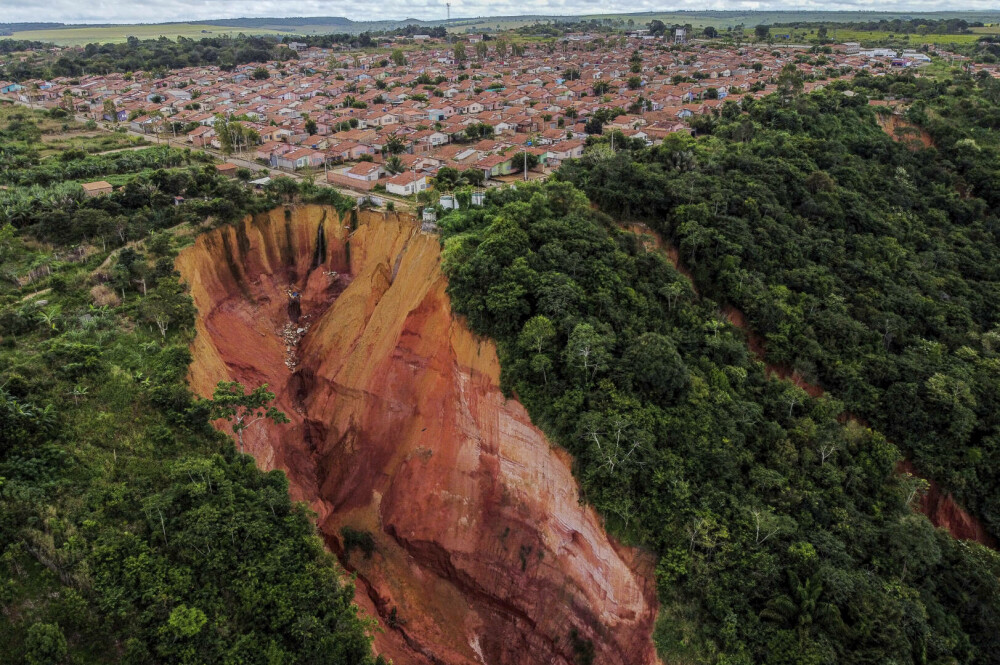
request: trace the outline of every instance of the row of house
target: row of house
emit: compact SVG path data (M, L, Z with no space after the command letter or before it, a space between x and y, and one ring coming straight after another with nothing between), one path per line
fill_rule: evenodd
M577 33L552 44L526 44L524 54L517 57L492 50L482 60L473 54L468 62L455 62L453 47L433 40L406 54L408 62L401 67L390 62L385 51L349 53L292 43L299 57L293 68L276 62L243 64L228 72L216 67L188 67L160 76L140 72L14 83L0 81L0 93L43 105L71 105L77 111L107 122L127 123L134 132L171 134L195 147L223 147L219 119L238 122L246 132L225 144L246 158L286 170L326 168L330 180L366 190L380 184L399 193L418 193L440 168L475 169L487 180L509 176L520 169L512 158L525 150L537 156L543 170L580 155L589 133L614 131L652 144L675 132L689 131L686 123L693 115L708 113L745 94L763 95L775 90L774 78L791 61L807 76L850 75L865 68L877 73L890 67L890 58L864 53L848 45L820 57L793 47L751 46L724 48L692 43L668 49L639 35L608 40L604 37ZM602 124L588 121L604 109L618 109L617 116ZM250 75L261 66L269 73L265 80ZM823 79L808 82L806 90L824 86ZM384 156L397 152L398 163Z

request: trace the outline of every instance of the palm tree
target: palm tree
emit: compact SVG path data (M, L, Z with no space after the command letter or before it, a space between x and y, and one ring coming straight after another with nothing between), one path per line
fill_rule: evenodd
M394 175L402 172L406 169L397 155L393 155L384 162L385 169Z
M833 632L842 634L848 632L838 609L834 604L822 601L823 587L815 575L807 579L803 584L793 572L788 572L789 584L792 594L781 594L769 600L760 614L761 619L778 623L790 628L796 629L799 635L800 649L804 648L807 640L818 626Z

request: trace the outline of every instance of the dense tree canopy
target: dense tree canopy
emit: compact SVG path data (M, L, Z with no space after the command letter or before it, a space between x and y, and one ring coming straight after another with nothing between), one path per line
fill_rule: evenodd
M646 219L675 245L703 293L742 310L752 329L763 337L768 359L818 383L901 446L921 470L950 489L1000 536L1000 403L1000 244L997 206L1000 202L1000 169L992 127L997 115L997 83L990 78L939 83L906 77L857 78L853 98L835 90L811 95L744 100L742 111L728 106L707 125L712 134L699 140L673 137L655 149L588 157L564 169L561 176L578 184L606 211ZM895 141L881 129L867 96L888 92L914 100L905 116L928 132L929 148L920 141L919 129L903 125Z
M649 547L658 554L657 580L662 604L655 640L666 661L767 663L987 662L998 645L991 624L1000 619L997 556L981 546L962 543L935 529L910 506L921 481L893 473L900 453L881 435L856 424L842 425L837 418L844 406L833 398L813 399L792 384L767 377L761 364L751 357L740 332L723 321L714 302L696 295L660 252L651 252L592 208L582 193L566 182L491 192L487 209L452 213L443 219L444 260L454 306L476 331L498 340L504 388L520 397L536 422L574 455L586 498L605 514L610 527L627 541Z

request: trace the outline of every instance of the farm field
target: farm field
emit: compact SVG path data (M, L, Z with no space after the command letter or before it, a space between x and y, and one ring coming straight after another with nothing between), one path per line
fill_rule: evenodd
M680 12L674 11L625 14L594 14L578 16L535 15L481 17L457 17L445 22L441 15L430 15L416 24L429 28L445 24L449 32L460 34L485 31L496 32L515 29L538 23L584 20L618 20L627 26L641 28L654 19L669 24L690 24L698 32L709 24L720 30L741 25L747 28L762 24L802 22L827 23L920 17L936 20L957 17L972 22L985 22L987 27L973 29L976 34L964 35L936 35L910 36L911 43L973 43L979 35L1000 33L1000 12L936 12L903 14L887 12L812 12L796 11L778 12L724 11ZM54 27L42 30L18 31L5 37L42 41L67 46L83 45L94 42L107 43L123 42L130 36L147 39L165 36L172 39L182 36L189 38L238 34L269 35L304 35L389 30L414 21L407 20L354 21L340 17L313 17L293 19L270 18L226 19L188 23L137 24ZM888 33L842 31L837 40L876 41L888 39ZM810 31L799 29L795 34L806 35Z
M215 37L226 35L233 36L241 33L248 34L284 34L276 30L261 28L222 27L213 25L193 23L172 23L170 24L152 24L91 27L86 26L59 28L43 30L19 31L1 38L30 40L53 43L63 46L79 46L94 42L107 43L116 43L125 42L130 35L141 39L159 38L163 35L174 40L179 36L190 38Z
M917 12L911 13L871 12L799 11L705 11L701 12L652 12L629 14L594 14L580 17L584 19L632 19L637 27L654 20L660 20L668 24L676 23L683 24L689 23L694 27L702 27L710 25L720 28L734 27L741 24L747 27L763 24L805 22L822 23L889 20L900 18L926 17L935 20L957 17L972 22L981 22L988 23L1000 20L1000 12Z

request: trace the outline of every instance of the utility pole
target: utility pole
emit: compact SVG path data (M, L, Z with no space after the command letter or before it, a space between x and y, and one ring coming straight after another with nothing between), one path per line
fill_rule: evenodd
M450 2L448 2L447 4L446 2L447 12L447 21L450 22Z

